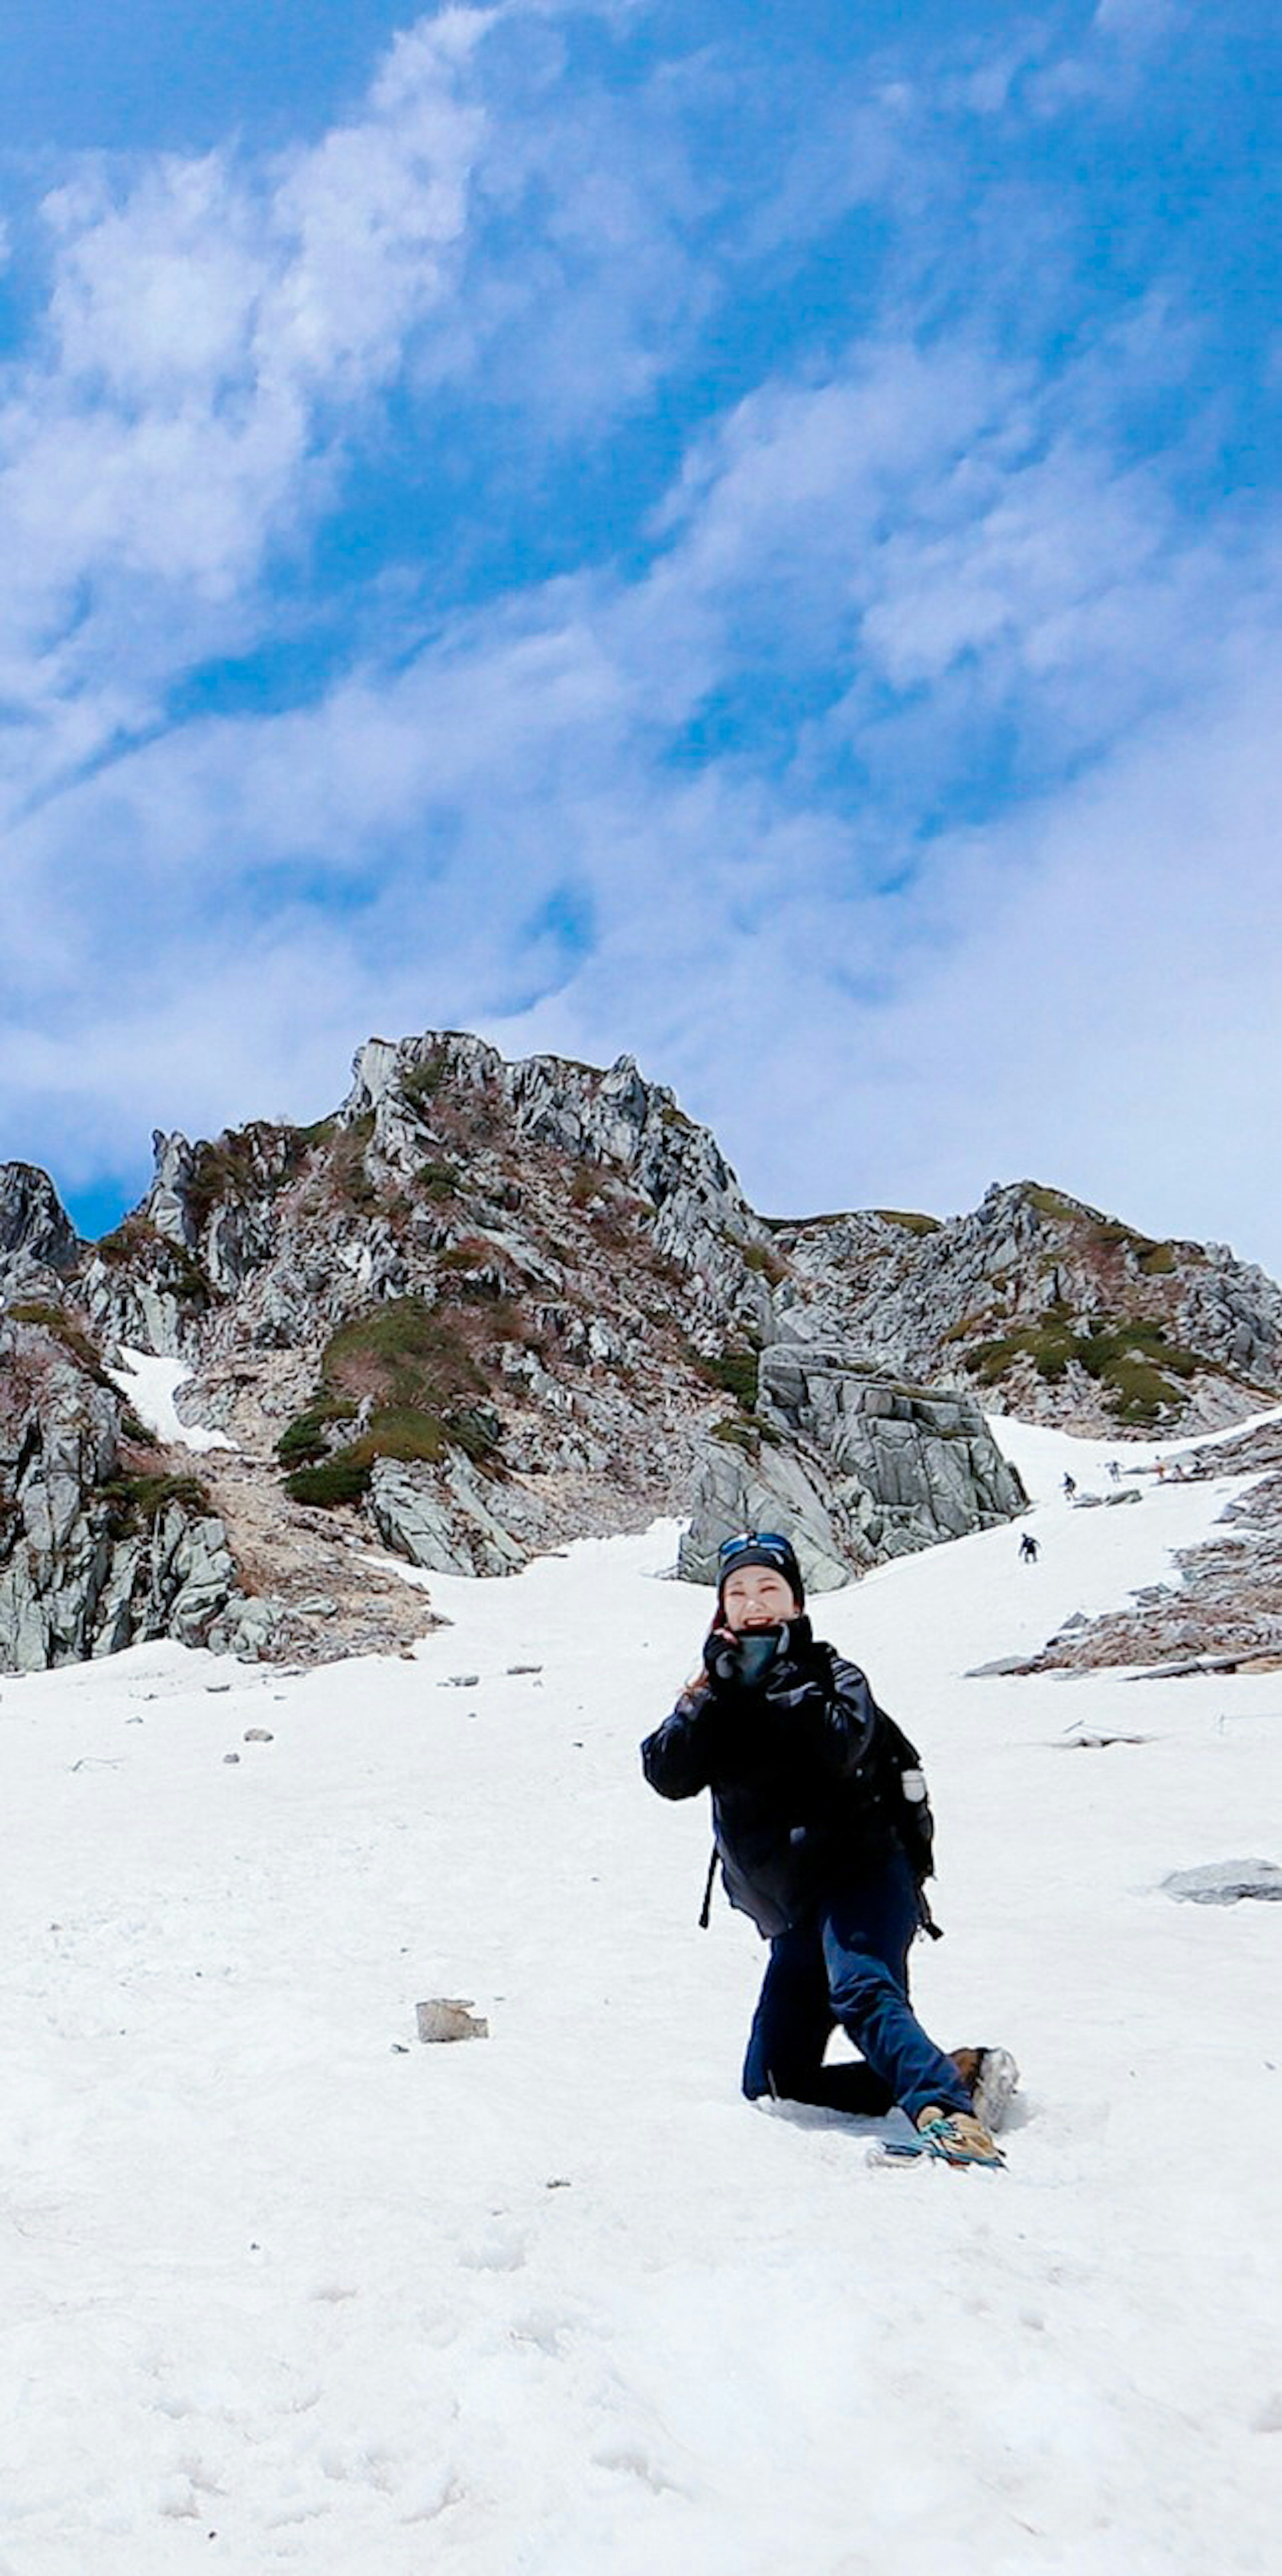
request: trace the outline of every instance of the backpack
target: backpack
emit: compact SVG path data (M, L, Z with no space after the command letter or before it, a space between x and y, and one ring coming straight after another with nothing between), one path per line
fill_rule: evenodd
M926 1782L917 1750L893 1718L879 1708L876 1790L889 1822L904 1849L920 1894L925 1880L934 1874L934 1826ZM923 1895L921 1899L926 1928L936 1933Z

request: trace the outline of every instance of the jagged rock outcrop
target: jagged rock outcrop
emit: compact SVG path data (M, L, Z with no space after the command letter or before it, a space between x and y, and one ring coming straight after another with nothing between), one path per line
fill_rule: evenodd
M692 1580L714 1580L718 1544L736 1529L782 1525L792 1531L809 1588L822 1590L848 1580L851 1570L1004 1522L1026 1507L1026 1497L1015 1469L1002 1457L973 1398L888 1383L849 1365L843 1350L794 1344L774 1346L761 1354L755 1412L762 1444L751 1459L730 1443L709 1454L698 1484L690 1529L681 1542L680 1570Z
M605 1072L548 1055L510 1063L483 1041L462 1033L400 1041L371 1040L356 1054L353 1084L338 1116L351 1129L372 1118L371 1151L392 1174L412 1171L422 1152L423 1103L452 1088L489 1105L498 1126L576 1163L613 1169L626 1176L647 1207L652 1245L683 1268L700 1303L723 1320L734 1315L747 1329L768 1326L771 1314L768 1286L744 1256L752 1247L767 1261L768 1229L751 1209L710 1133L685 1116L669 1087L645 1081L631 1055L623 1055Z
M1282 1385L1282 1289L1222 1246L1150 1238L1061 1192L1025 1182L990 1188L978 1210L947 1223L909 1214L871 1212L776 1226L772 1242L789 1275L777 1303L788 1329L821 1340L834 1331L862 1351L881 1374L972 1388L988 1406L1090 1432L1189 1431L1231 1423L1266 1405Z
M46 1296L57 1291L58 1283L76 1270L83 1248L48 1176L38 1168L22 1162L0 1163L0 1293L9 1299L20 1295Z
M121 1452L120 1404L114 1390L54 1327L0 1321L0 1670L31 1671L110 1653L141 1639L168 1634L188 1643L203 1643L211 1624L235 1597L235 1570L221 1522L204 1508L194 1483L131 1472Z

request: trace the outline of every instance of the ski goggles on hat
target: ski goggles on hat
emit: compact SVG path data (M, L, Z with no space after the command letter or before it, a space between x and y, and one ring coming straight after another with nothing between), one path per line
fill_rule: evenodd
M780 1533L748 1531L732 1536L721 1543L718 1549L718 1563L722 1570L728 1570L738 1556L749 1550L769 1551L780 1559L780 1571L784 1570L787 1561L795 1561L792 1543Z

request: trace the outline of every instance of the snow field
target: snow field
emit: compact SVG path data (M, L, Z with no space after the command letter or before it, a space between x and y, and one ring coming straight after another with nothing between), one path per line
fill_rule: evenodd
M925 1753L939 1825L941 1942L914 1953L918 2006L941 2042L1002 2040L1023 2065L1004 2174L868 2167L865 2146L885 2125L741 2103L737 2071L764 1950L719 1901L707 1936L695 1927L708 1848L705 1802L669 1807L644 1789L635 1749L696 1662L707 1599L668 1581L676 1530L576 1548L507 1582L430 1581L448 1627L400 1658L290 1677L164 1646L0 1687L0 1754L15 1831L0 1897L0 2021L10 2114L1 2233L0 2572L19 2576L162 2576L190 2568L461 2576L858 2575L900 2560L940 2576L1066 2569L1073 2576L1242 2576L1274 2565L1282 2480L1276 2217L1278 1909L1175 1906L1156 1887L1168 1869L1276 1849L1282 1674L1142 1684L1108 1676L963 1681L966 1665L1038 1645L1071 1610L1112 1607L1208 1525L1232 1488L1146 1484L1140 1506L1076 1512L1057 1493L1064 1465L1089 1486L1106 1450L998 1424L1046 1496L1032 1515L1043 1557L1022 1568L1012 1528L905 1561L814 1605L818 1628L855 1655ZM491 2021L488 2042L420 2047L414 2002L466 1995ZM1079 1720L1150 1739L1084 1750L1069 1739Z
M236 1447L226 1433L198 1424L188 1424L179 1417L176 1407L177 1394L193 1373L188 1362L181 1358L150 1354L128 1346L121 1346L120 1365L106 1370L143 1424L164 1442L198 1451Z

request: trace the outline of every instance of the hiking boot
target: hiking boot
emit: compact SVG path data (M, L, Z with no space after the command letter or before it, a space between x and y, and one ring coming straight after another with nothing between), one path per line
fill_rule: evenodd
M1018 2068L1010 2051L999 2048L961 2048L948 2053L971 2097L971 2110L983 2127L993 2134L1002 2127L1013 2094L1018 2085Z
M972 2113L946 2110L930 2105L917 2116L916 2127L930 2153L956 2165L975 2163L988 2166L1004 2166L1005 2158L989 2133Z

